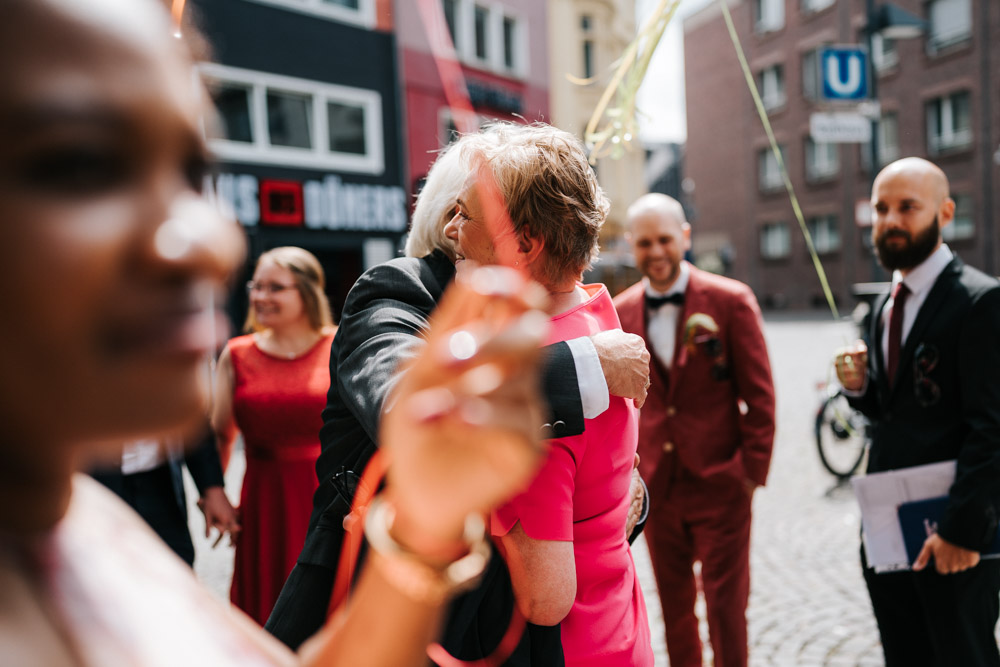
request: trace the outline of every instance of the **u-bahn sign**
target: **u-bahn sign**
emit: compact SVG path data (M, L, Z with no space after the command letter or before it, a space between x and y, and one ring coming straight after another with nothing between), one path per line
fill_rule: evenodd
M867 50L860 46L828 46L820 49L819 56L823 99L830 101L855 101L867 99L869 95L869 71Z

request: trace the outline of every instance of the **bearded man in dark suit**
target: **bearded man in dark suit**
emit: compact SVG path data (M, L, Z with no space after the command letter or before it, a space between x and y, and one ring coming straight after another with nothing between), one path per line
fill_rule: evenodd
M996 534L1000 492L1000 282L962 263L941 240L940 229L953 221L955 206L944 171L924 159L906 158L888 165L875 179L872 195L874 244L881 264L893 272L891 296L881 301L872 318L873 355L860 343L837 354L837 372L854 405L873 421L874 430L867 471L877 472L957 459L957 473L936 533L928 537L910 572L875 573L862 556L864 573L888 666L931 665L1000 665L994 631L1000 608L1000 560L980 560Z
M319 629L325 619L344 535L343 518L349 513L355 482L374 452L378 440L377 427L384 403L399 376L398 367L420 351L428 319L455 273L456 252L442 230L454 214L457 196L469 175L459 157L463 143L461 139L438 157L419 196L405 256L368 269L352 288L345 303L330 362L331 385L320 434L322 452L316 464L320 485L314 497L314 508L303 550L285 585L265 628L293 649ZM549 346L542 372L542 393L548 402L550 421L544 427L547 437L566 437L584 432L584 418L592 418L608 407L608 393L634 399L639 406L647 395L649 355L640 337L617 331ZM448 649L494 647L507 625L501 620L494 629L477 616L478 599L458 598L443 643ZM506 577L501 558L493 558L486 576ZM480 637L477 628L465 625L474 622L497 636ZM559 647L558 627L555 627L554 646ZM451 637L462 645L448 645Z

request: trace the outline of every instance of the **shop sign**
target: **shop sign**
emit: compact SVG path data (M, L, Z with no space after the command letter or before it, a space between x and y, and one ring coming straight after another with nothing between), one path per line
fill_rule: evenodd
M406 193L400 186L345 183L339 176L329 175L320 180L301 181L277 179L259 179L254 175L222 173L206 185L208 196L226 205L244 226L294 226L320 230L405 232L407 225Z

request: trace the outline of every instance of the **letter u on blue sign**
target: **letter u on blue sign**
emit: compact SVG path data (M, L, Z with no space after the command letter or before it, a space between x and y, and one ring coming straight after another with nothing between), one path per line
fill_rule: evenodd
M823 84L823 97L830 100L855 100L868 98L867 61L866 53L859 49L827 49L822 52L821 65L821 72Z

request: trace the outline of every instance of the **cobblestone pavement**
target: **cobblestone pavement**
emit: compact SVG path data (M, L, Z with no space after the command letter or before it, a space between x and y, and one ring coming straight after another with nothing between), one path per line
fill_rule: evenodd
M817 320L769 320L765 329L776 383L779 429L768 485L755 494L752 542L752 590L748 615L751 663L753 667L871 666L883 664L879 642L858 562L859 513L849 488L834 488L834 480L820 465L812 434L813 422L820 395L817 384L826 380L827 366L833 349L855 337L850 324ZM222 597L227 597L232 568L232 551L222 545L213 551L204 539L198 539L196 571L205 583ZM645 544L640 539L634 553L648 607L657 667L667 665L661 613ZM230 495L236 499L242 474L242 457L235 455L226 480ZM204 529L199 513L192 512L193 533ZM711 650L706 648L705 664L711 664ZM699 616L704 619L704 607L699 604ZM707 626L701 628L707 644Z

